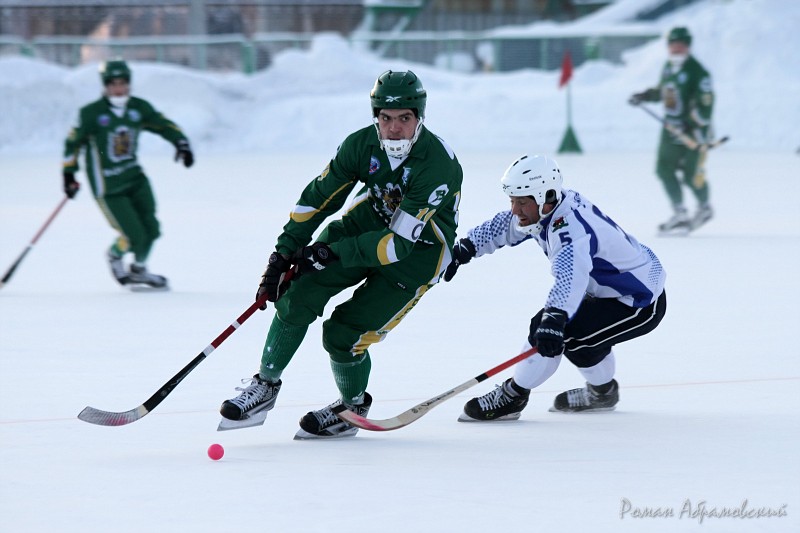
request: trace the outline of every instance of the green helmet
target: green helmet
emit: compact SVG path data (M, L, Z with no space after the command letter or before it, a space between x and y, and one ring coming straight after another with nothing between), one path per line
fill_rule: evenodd
M674 27L669 33L667 39L668 43L675 42L682 42L689 46L691 45L692 37L689 31L686 27Z
M114 59L116 60L111 60L101 63L99 70L103 84L106 85L113 79L121 78L130 83L131 79L131 71L126 62L121 59Z
M412 71L402 72L396 72L389 70L380 75L377 79L370 95L373 116L377 116L380 109L412 109L418 118L424 118L427 94L420 80Z

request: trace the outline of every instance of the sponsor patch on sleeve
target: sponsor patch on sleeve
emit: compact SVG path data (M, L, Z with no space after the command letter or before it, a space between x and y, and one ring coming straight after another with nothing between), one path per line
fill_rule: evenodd
M431 194L428 199L428 203L431 205L436 206L440 205L443 200L449 192L448 186L443 184L436 188Z

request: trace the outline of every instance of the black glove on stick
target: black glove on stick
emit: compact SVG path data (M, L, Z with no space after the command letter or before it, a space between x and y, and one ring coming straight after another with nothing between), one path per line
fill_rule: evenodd
M538 353L545 357L554 357L563 353L564 349L564 331L567 320L567 316L566 312L554 307L549 307L544 309L541 320L536 330L530 332L529 341L531 345L537 347Z

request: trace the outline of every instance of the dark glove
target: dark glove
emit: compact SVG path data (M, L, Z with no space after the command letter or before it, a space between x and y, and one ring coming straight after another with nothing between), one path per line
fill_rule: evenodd
M316 272L323 270L332 262L339 259L325 242L315 242L313 245L304 247L296 252L292 257L292 263L298 266L299 273Z
M476 250L472 242L467 238L463 238L455 243L452 254L453 258L446 270L444 276L444 281L449 282L455 275L460 265L468 263L476 254Z
M640 92L632 94L628 100L629 105L637 106L639 105L645 100L646 92Z
M564 349L564 331L567 320L567 316L566 312L554 307L548 307L543 310L541 321L535 331L530 331L529 342L537 348L539 354L545 357L554 357L563 353Z
M285 293L289 286L289 282L286 278L291 266L290 259L276 251L271 254L268 261L268 265L264 273L256 295L256 300L258 300L266 293L267 297L267 301L275 302ZM259 307L262 311L266 309L266 303Z
M175 144L176 148L175 161L182 160L185 167L191 167L194 161L193 152L192 153L188 140L182 139Z
M77 194L81 185L75 180L74 173L65 171L63 173L64 186L63 190L66 195L69 199L73 199Z

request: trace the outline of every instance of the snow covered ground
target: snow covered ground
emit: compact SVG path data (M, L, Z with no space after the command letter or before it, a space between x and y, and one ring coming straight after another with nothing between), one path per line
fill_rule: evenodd
M102 255L113 237L86 189L64 208L0 295L0 530L12 532L215 532L248 529L286 532L405 531L793 532L800 530L797 451L800 366L789 332L798 322L796 268L800 255L800 213L796 205L800 68L778 68L775 62L796 47L798 6L761 0L707 1L690 7L685 18L697 41L748 45L707 50L720 94L717 129L733 140L710 154L708 170L717 217L688 239L656 238L654 227L669 214L666 198L653 173L657 124L623 102L630 92L653 83L664 54L663 42L632 52L627 67L587 65L575 77L576 129L586 153L557 156L569 187L579 190L659 255L668 272L669 313L657 331L616 348L622 402L613 414L568 416L546 412L555 394L583 383L568 362L538 391L520 421L487 425L456 423L463 402L505 378L509 371L451 400L407 428L385 434L362 432L354 439L329 442L293 442L299 416L334 400L337 395L316 323L286 373L278 404L263 427L217 434L218 406L257 365L272 310L255 314L188 377L152 414L129 426L105 429L78 421L75 416L85 406L121 411L136 407L176 373L250 305L267 256L302 187L321 170L345 133L368 122L366 94L376 74L392 66L362 55L336 59L337 41L324 39L314 53L295 55L255 78L219 77L162 66L134 65L134 88L185 127L197 150L197 164L188 171L172 162L172 149L156 137L143 137L141 160L155 187L163 229L149 266L171 278L172 293L132 294L114 284ZM463 268L453 282L434 288L384 343L374 346L370 391L376 399L370 417L387 419L518 354L530 317L541 305L551 285L548 263L533 244L481 258ZM556 92L556 72L464 76L412 66L429 89L429 127L453 144L465 170L460 234L508 205L497 183L506 165L523 152L553 152L563 133L563 92ZM59 146L78 105L99 94L94 66L70 71L25 60L0 58L0 192L0 275L16 259L60 200ZM783 516L719 518L707 512L763 509ZM227 449L221 462L208 460L205 449L216 441ZM330 95L308 81L337 79ZM342 79L329 76L338 68L347 73Z

